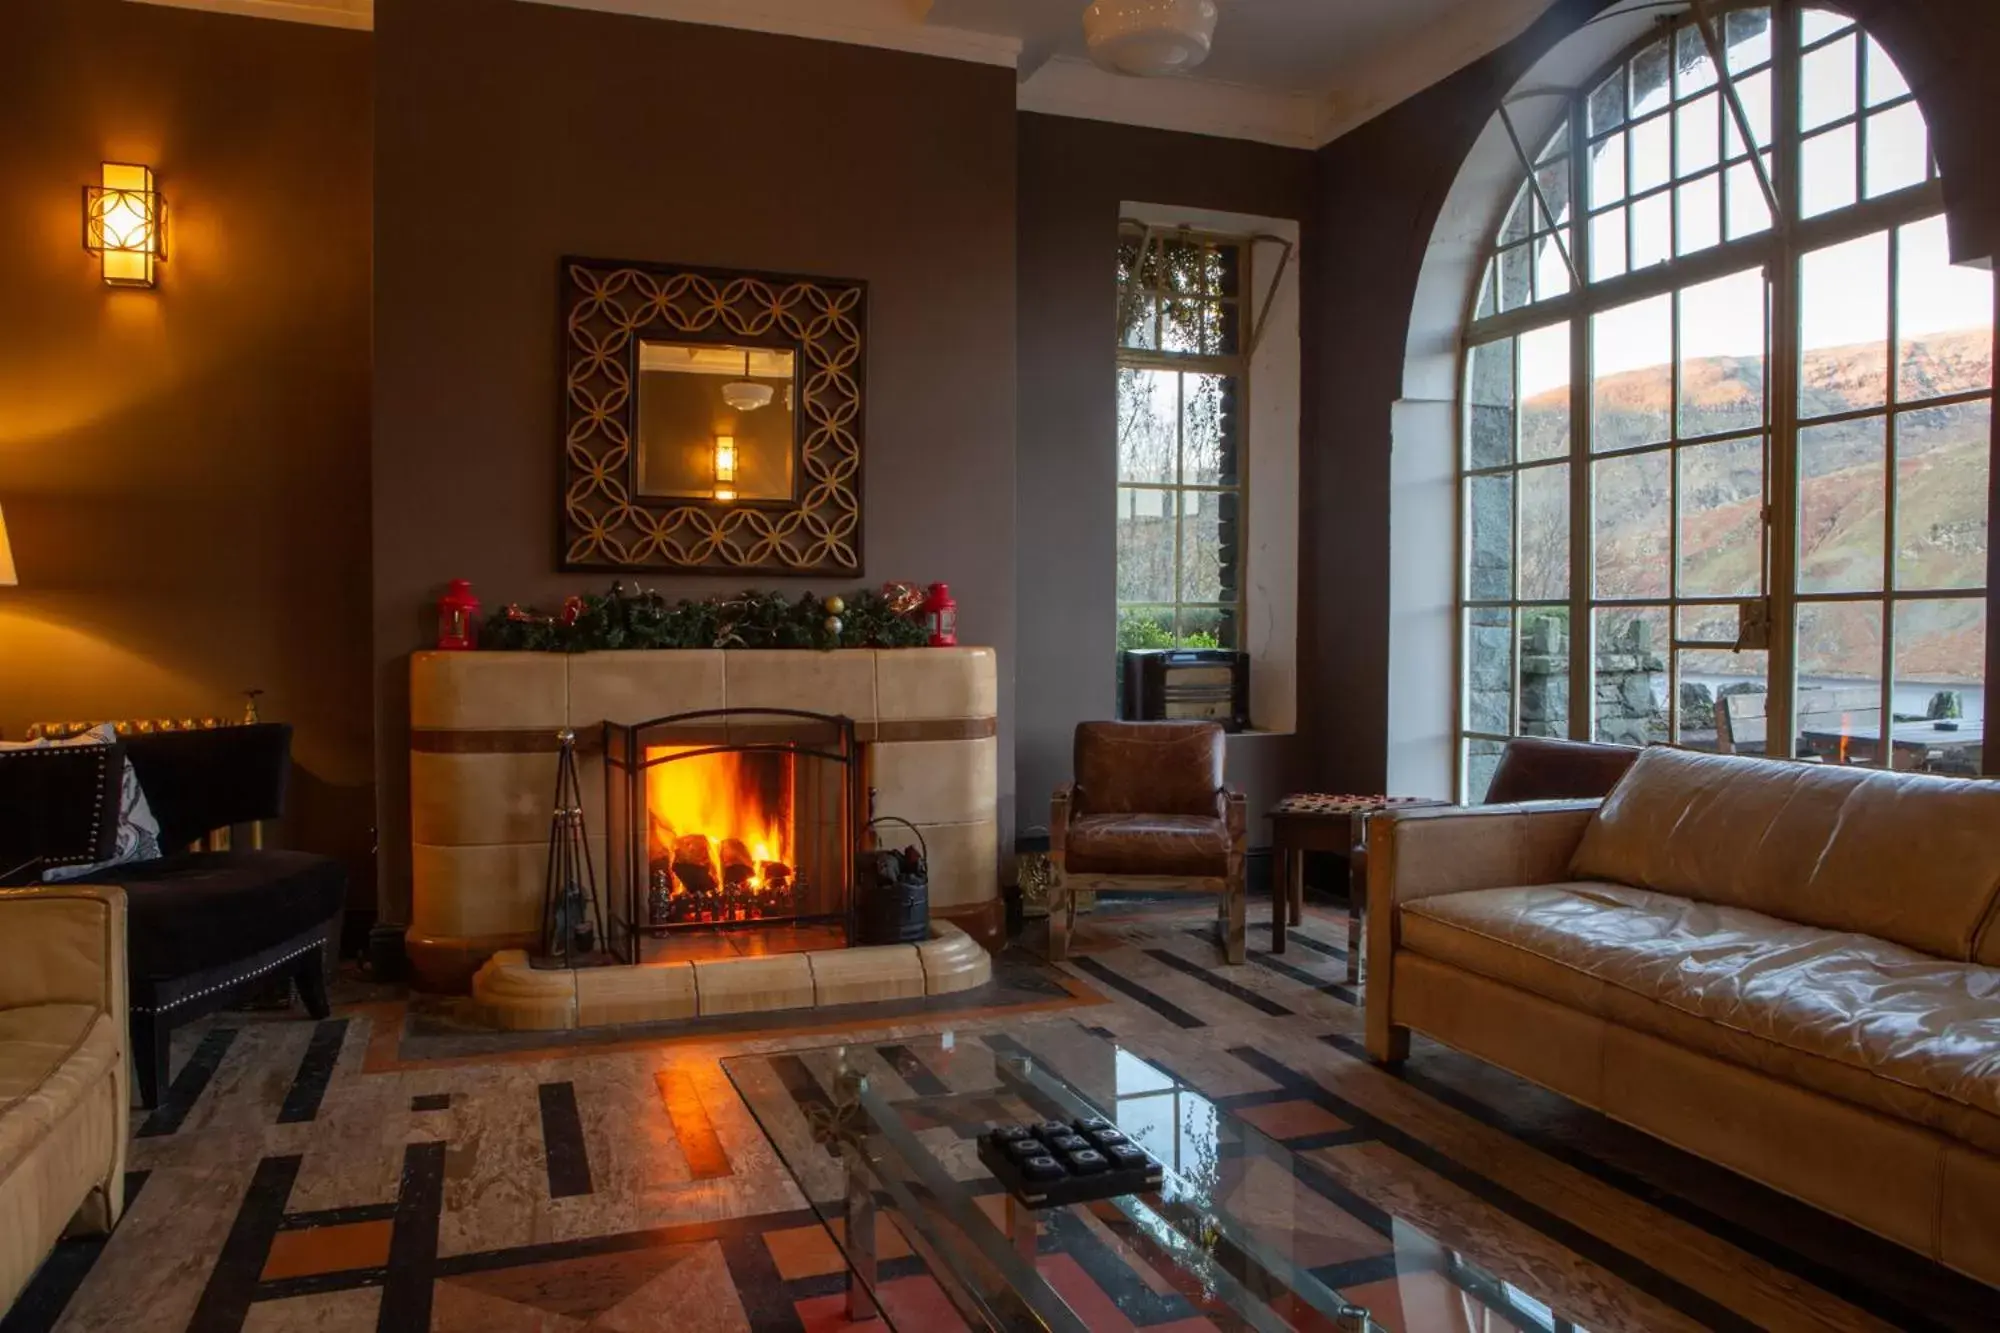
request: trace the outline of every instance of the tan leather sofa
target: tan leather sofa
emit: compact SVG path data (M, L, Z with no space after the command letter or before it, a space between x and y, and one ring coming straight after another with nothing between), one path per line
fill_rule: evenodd
M66 886L0 891L0 1313L5 1313L64 1230L102 1233L114 1225L122 1208L128 1125L125 930L125 901L122 888Z
M1367 1046L1377 1060L1402 1060L1415 1029L1991 1283L2000 1284L2000 785L1657 749L1646 750L1604 802L1410 811L1382 817L1371 829Z

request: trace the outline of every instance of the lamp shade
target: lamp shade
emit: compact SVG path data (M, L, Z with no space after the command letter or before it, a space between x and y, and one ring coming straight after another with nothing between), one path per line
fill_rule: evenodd
M9 543L4 511L0 511L0 586L14 586L18 584L17 574Z

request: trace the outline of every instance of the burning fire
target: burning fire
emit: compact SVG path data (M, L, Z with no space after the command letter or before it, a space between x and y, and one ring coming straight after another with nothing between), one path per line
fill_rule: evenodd
M706 747L692 746L648 746L647 780L649 903L654 922L721 921L790 915L794 885L791 754L765 752L720 752L654 763Z

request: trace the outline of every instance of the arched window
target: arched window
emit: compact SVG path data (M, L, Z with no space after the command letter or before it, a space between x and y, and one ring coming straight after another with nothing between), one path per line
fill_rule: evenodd
M1528 734L1820 757L1826 761L1978 773L1982 766L1989 458L1992 437L1994 277L1948 264L1941 190L1922 112L1885 50L1843 14L1783 0L1672 16L1571 92L1550 133L1547 89L1516 94L1545 108L1532 139L1507 115L1519 184L1492 233L1491 253L1467 306L1460 469L1459 780L1463 799L1479 800L1505 738Z

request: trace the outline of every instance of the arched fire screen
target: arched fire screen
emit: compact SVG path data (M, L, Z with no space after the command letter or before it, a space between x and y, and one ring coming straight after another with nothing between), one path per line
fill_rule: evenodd
M710 930L817 924L851 927L853 856L858 830L859 749L850 718L786 709L739 708L686 712L633 725L605 722L607 841L608 948L622 963L642 961L645 940L691 929Z

